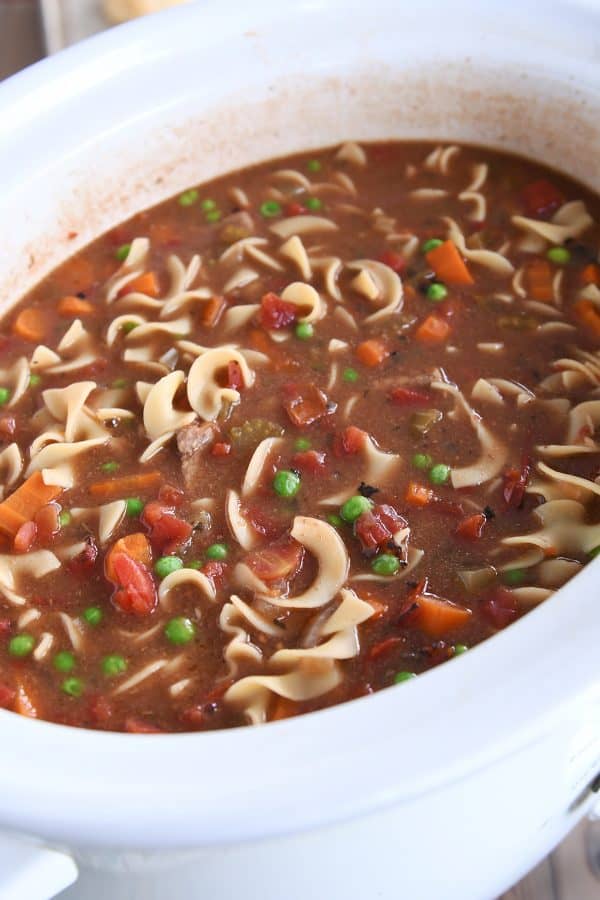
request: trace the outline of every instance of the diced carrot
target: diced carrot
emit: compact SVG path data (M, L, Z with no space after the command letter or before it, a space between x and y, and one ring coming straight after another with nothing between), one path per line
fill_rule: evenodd
M406 502L414 506L422 507L427 505L435 499L435 495L433 490L425 486L415 482L409 482L405 498Z
M390 354L390 352L384 341L380 339L373 338L362 342L356 348L356 355L360 362L369 367L374 367L381 364Z
M600 338L600 312L594 304L588 300L579 300L573 306L573 311L576 319L588 329L596 338Z
M485 514L473 514L462 520L457 527L456 532L457 535L468 540L475 541L482 537L483 531L487 522Z
M114 558L120 554L124 554L137 562L141 563L149 569L152 563L152 552L150 543L148 537L142 533L133 533L120 539L114 544L106 555L105 564L106 577L113 582L117 581L116 574L114 570Z
M455 285L467 285L472 284L474 280L469 271L455 244L451 240L447 240L426 253L426 260L434 271L438 279L448 284Z
M45 330L40 310L34 307L30 307L22 310L18 315L13 324L13 332L22 339L36 343L40 343L43 339L45 335Z
M225 299L221 296L214 296L201 307L200 321L203 326L212 328L216 325L225 307L226 303Z
M136 475L131 475L95 483L90 486L90 492L93 496L105 498L110 497L125 497L150 490L158 486L161 481L161 473L157 471L153 471Z
M152 270L139 276L126 284L119 292L119 298L133 292L140 293L153 298L159 297L160 289L156 274Z
M0 531L13 539L21 527L32 520L42 507L58 497L62 492L63 488L53 485L45 485L41 472L34 472L22 485L0 504Z
M277 697L277 699L274 703L269 717L269 721L276 721L288 718L298 713L298 706L296 702L284 697Z
M63 317L83 317L95 314L95 307L88 301L72 295L65 295L59 302L57 308L58 314Z
M471 610L435 596L427 594L421 594L416 597L414 601L416 608L411 611L410 622L434 639L438 639L465 624L470 618L472 614Z
M599 286L600 286L600 266L595 263L590 263L581 271L580 278L581 282L585 285L593 284Z
M554 298L553 283L553 272L549 262L543 259L535 258L528 263L525 269L525 279L527 292L533 299L542 302L552 302Z
M429 344L436 344L443 343L449 336L451 328L448 322L435 314L430 314L418 327L414 333L415 339L422 343Z

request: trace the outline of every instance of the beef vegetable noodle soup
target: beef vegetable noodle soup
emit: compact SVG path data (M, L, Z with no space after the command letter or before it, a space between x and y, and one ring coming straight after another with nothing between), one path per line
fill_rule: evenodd
M352 144L263 164L192 189L118 227L53 272L4 318L0 380L0 705L25 715L78 726L136 732L204 730L289 717L400 684L464 652L546 600L600 550L600 268L598 263L600 202L577 183L525 160L478 148L414 143Z

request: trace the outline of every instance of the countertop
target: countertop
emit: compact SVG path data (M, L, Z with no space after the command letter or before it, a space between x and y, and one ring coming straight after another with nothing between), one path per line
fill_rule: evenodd
M41 57L46 52L54 52L105 27L99 8L99 0L41 0L43 16L40 12L40 5L34 0L0 0L0 79ZM600 823L582 822L555 851L517 885L498 900L598 900L600 896Z

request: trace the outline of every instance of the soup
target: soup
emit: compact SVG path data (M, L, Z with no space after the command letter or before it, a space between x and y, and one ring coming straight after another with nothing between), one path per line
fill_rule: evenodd
M0 385L0 478L0 705L22 714L71 725L135 732L202 730L282 719L403 683L465 652L547 599L600 550L598 425L600 421L600 202L580 185L529 161L476 147L390 142L360 146L353 143L259 165L190 190L116 228L53 272L3 319Z

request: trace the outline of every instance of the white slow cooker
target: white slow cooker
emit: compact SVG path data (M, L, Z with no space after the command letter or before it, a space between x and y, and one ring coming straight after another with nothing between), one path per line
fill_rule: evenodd
M184 735L123 735L72 729L0 712L0 897L16 900L48 899L76 877L65 898L211 898L389 900L488 900L513 883L554 846L595 801L590 786L600 771L600 559L522 621L469 652L414 681L322 712L260 727ZM600 190L600 11L597 3L403 2L396 0L307 0L291 3L236 0L195 4L106 33L35 66L0 86L0 298L5 308L63 258L130 214L200 180L261 159L351 138L423 137L479 142L537 157Z

